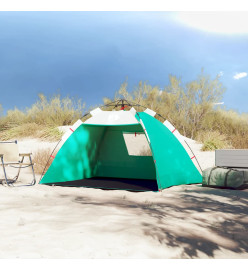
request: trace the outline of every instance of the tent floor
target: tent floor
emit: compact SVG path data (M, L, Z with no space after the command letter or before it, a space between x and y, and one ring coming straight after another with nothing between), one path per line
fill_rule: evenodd
M48 184L51 185L65 186L76 187L88 187L92 188L109 189L128 190L139 191L158 191L157 181L156 180L144 179L132 179L120 178L98 177L94 177L92 178L84 179L72 181L63 182L59 182Z

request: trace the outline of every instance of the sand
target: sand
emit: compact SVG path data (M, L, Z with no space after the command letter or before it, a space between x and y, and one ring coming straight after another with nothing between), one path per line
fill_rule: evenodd
M0 229L1 233L0 242L0 258L135 258L139 259L148 258L248 258L248 205L248 190L241 191L205 188L200 185L183 185L166 189L161 192L134 192L85 188L54 187L39 185L29 187L22 185L32 180L32 176L28 168L21 176L21 181L16 184L17 187L5 187L0 184L0 208L1 216ZM214 152L200 152L201 146L190 139L189 142L203 169L214 165ZM45 148L53 148L57 142L50 143L32 139L20 140L20 151L30 151L34 152Z

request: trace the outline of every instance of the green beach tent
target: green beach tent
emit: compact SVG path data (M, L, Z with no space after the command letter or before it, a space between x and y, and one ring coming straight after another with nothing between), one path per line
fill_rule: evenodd
M187 152L183 138L175 128L167 120L163 123L158 120L154 117L156 113L147 108L144 112L137 112L133 107L129 110L125 110L123 105L121 111L104 111L98 108L90 112L91 117L84 122L78 120L62 138L63 144L46 173L41 180L39 184L89 187L109 189L120 189L140 191L146 191L151 190L156 191L176 185L198 183L202 183L202 177L195 163L195 156ZM138 141L142 135L151 151L150 155L133 153L129 148L127 142L127 138L132 138L133 147L138 146Z

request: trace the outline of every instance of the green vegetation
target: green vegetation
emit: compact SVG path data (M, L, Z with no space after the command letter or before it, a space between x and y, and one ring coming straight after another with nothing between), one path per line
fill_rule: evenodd
M55 141L59 140L63 134L57 127L51 126L39 125L35 123L23 123L23 124L6 129L0 132L0 136L1 140L5 141L8 140L15 138L21 138L30 137L39 138L44 140L48 140Z
M106 104L118 99L124 98L131 102L150 108L170 121L179 131L183 135L203 143L203 150L212 150L220 148L248 148L248 114L242 114L229 110L221 109L215 103L222 101L222 97L225 89L220 81L218 76L211 78L202 72L195 80L184 84L181 79L171 75L169 77L169 84L162 89L157 85L153 86L146 82L141 82L129 92L127 79L115 94L114 98L104 98L103 101ZM72 124L83 115L84 106L80 100L76 101L68 97L62 99L58 94L49 99L41 94L37 102L27 109L23 111L16 109L8 111L6 116L0 117L0 140L7 140L12 138L29 137L29 136L41 138L47 140L58 140L62 134L57 128L59 126ZM155 115L159 120L163 121L162 117ZM141 107L133 106L139 111ZM0 115L3 110L0 104ZM106 110L112 110L109 106Z
M196 138L196 140L201 142L203 143L202 150L205 151L211 151L217 149L228 149L232 148L232 147L229 141L227 140L226 135L222 134L221 135L219 131L207 131L209 132L202 131L204 132L199 132Z
M115 94L113 101L123 97L131 102L142 105L155 111L171 122L179 131L184 136L197 140L203 144L203 150L212 150L220 148L248 148L248 114L238 114L237 112L220 109L214 104L221 101L225 90L217 75L213 80L202 72L197 79L185 84L182 83L181 79L171 75L169 77L169 84L162 89L158 85L154 86L142 81L131 91L127 91L128 84L126 80ZM104 104L111 102L110 98L104 98ZM157 115L156 117L161 121L164 120ZM140 110L139 106L134 108Z
M36 174L42 174L42 173L45 168L44 174L46 171L50 166L53 160L51 157L48 161L48 157L49 157L51 153L51 149L47 148L49 149L42 149L34 153L33 157L33 161L35 165L34 164L34 169ZM52 154L54 155L52 156L56 156L57 152L56 152ZM46 165L46 169L45 167Z
M33 104L31 108L27 108L25 111L21 111L16 108L7 112L7 115L0 118L0 136L1 140L8 140L14 138L31 137L40 138L46 140L59 140L63 134L63 133L58 130L57 126L69 125L73 124L77 119L81 118L83 112L84 106L81 102L81 100L75 101L68 97L61 99L60 95L56 95L48 99L41 93L37 102Z

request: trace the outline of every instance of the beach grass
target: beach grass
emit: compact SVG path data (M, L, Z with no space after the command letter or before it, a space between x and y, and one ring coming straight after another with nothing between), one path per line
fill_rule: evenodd
M48 148L44 149L40 149L34 153L33 157L33 161L35 165L34 164L34 169L36 174L40 174L45 173L50 166L53 160L54 159L50 157L52 150ZM57 151L52 155L55 157L57 153Z
M57 128L58 127L51 126L39 125L35 123L23 123L23 124L6 129L0 132L0 136L1 140L6 141L11 139L22 138L38 138L42 140L52 141L56 141L60 140L63 134L64 133Z

